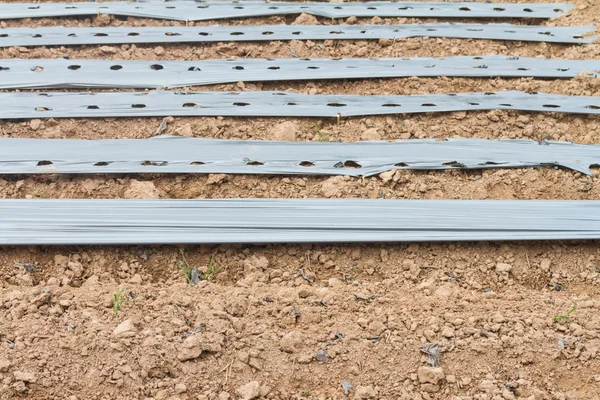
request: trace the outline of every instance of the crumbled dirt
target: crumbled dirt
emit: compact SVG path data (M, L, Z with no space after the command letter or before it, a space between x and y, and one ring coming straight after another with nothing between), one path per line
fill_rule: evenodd
M0 248L0 399L254 399L494 399L597 399L600 388L600 251L597 242L556 242L202 246L55 246ZM542 168L514 170L399 172L369 178L206 175L94 175L0 176L0 198L186 198L303 197L453 199L600 199L599 179L563 169ZM0 136L43 138L149 138L166 121L162 134L214 138L325 141L461 137L550 139L599 144L600 118L596 116L491 111L333 119L303 118L161 118L36 120L1 122ZM384 57L389 56L502 55L584 59L600 59L600 43L585 46L425 38L390 41L331 41L55 47L0 49L0 58L12 58L203 59L227 57L278 58L296 56L305 57ZM516 90L600 96L600 80L581 77L573 80L419 78L300 82L244 83L187 88L183 90L287 90L305 93L402 94ZM1 26L182 26L179 22L102 16L95 18L56 18L0 22ZM494 21L499 22L557 25L600 24L600 3L576 0L573 15L553 21ZM222 25L294 23L296 16L217 21ZM421 346L436 342L441 348L439 368L429 365ZM358 23L413 23L433 20L385 18L380 20L358 19ZM188 284L183 269L199 268L203 280L196 286ZM320 24L339 24L347 21L316 18Z

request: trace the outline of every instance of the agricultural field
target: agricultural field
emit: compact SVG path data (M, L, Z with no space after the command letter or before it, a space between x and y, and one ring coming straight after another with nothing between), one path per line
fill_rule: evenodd
M327 244L92 246L28 246L0 248L0 399L195 399L199 400L274 399L568 400L600 399L600 250L597 241L554 241ZM568 169L546 167L474 170L400 171L368 177L285 175L186 174L0 175L0 199L147 199L306 198L502 200L600 200L599 168L592 168L595 177ZM143 139L159 134L201 138L322 142L372 140L468 138L553 140L600 145L600 115L494 110L335 118L233 117L48 118L0 121L0 137L54 139ZM0 59L56 58L126 60L203 60L225 58L289 58L485 56L492 55L583 60L600 60L600 41L585 45L476 39L424 38L386 40L324 40L19 47L0 48ZM515 90L570 95L600 96L600 79L580 75L571 79L420 77L377 79L249 82L187 87L182 91L286 91L307 94L409 95ZM483 22L472 18L326 18L303 14L186 23L188 27L219 24L225 26L294 24L309 25L402 24L432 22ZM68 17L3 20L0 27L118 27L185 26L186 22L100 15L93 17ZM547 20L487 19L483 21L554 26L600 25L600 2L593 0L574 0L570 16Z

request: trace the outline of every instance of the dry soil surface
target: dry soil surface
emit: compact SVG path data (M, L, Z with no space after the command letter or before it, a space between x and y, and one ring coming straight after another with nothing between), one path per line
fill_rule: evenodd
M290 245L110 247L40 247L0 248L0 399L259 399L352 399L551 400L600 398L600 260L598 242L553 242L332 245ZM0 196L6 198L160 198L316 197L446 199L600 199L599 179L560 169L516 169L512 170L403 172L373 178L199 175L0 176ZM600 117L494 111L336 119L226 118L166 118L166 134L198 137L319 141L461 137L554 139L599 144ZM229 57L273 58L290 57L349 57L497 55L584 59L600 59L600 42L585 46L500 41L421 38L391 41L330 41L54 47L0 49L0 58L10 58L205 59ZM261 83L243 82L184 90L286 90L308 93L400 94L490 91L512 89L578 95L600 95L600 80L583 77L571 80L423 78ZM0 136L43 138L151 138L163 120L158 118L41 120L0 122ZM179 22L100 16L93 18L58 18L5 21L0 26L179 26ZM389 18L329 20L304 15L219 21L225 25L295 23L413 23L427 20ZM575 0L573 15L550 21L507 21L522 24L571 25L600 24L600 3L593 0ZM189 285L179 266L198 267L204 279L196 286ZM422 346L440 350L440 367L432 368Z

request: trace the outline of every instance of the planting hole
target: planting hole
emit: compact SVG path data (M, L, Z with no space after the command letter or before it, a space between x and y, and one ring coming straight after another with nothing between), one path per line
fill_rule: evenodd
M327 106L332 107L342 107L346 106L346 104L340 103L328 103Z
M109 35L105 33L97 33L95 34L94 35L94 36L99 37L106 37Z
M345 161L344 164L343 164L345 168L362 168L362 166L356 162L352 160L349 160Z
M72 65L68 66L68 69L71 70L77 70L81 68L81 66L79 65Z
M93 165L95 166L108 166L109 164L109 162L98 162Z
M234 66L233 69L236 70L243 70L246 69L242 66Z
M96 105L90 105L86 107L88 108L86 109L92 109L96 110L100 108Z
M272 66L267 68L270 70L278 70L281 68L276 66Z
M247 106L251 104L244 102L243 102L234 102L233 105L236 106Z
M183 108L203 108L195 103L184 103L183 106Z
M452 162L447 162L442 164L442 165L451 167L460 168L464 168L465 166L465 164L457 162L458 161L450 161Z
M165 68L162 65L158 64L154 64L149 67L153 70L161 70Z
M305 167L313 167L314 165L315 164L309 161L303 161L298 165Z
M37 166L45 166L54 164L52 162L47 160L42 160L44 161L39 161L37 164Z
M132 106L130 107L135 108L144 108L147 106L144 104L132 104Z
M51 108L45 107L38 107L34 110L41 112L51 111Z
M121 70L123 67L120 65L114 65L110 67L110 70L116 71L117 70Z
M400 167L408 167L408 164L403 162L399 162L399 163L394 164L395 166Z
M36 72L41 72L45 69L44 68L40 66L35 66L37 67L33 67L32 66L31 71Z
M190 165L196 165L194 166L201 165L205 165L205 163L200 161L193 161L195 162L191 162Z
M143 166L165 166L169 163L166 161L145 161L140 164Z
M560 106L559 105L551 104L544 104L543 107L546 108L560 108Z

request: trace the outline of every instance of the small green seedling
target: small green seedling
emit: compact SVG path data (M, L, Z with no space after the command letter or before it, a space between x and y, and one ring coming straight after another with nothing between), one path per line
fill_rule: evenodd
M310 390L306 390L302 392L301 397L306 398L307 398L311 395L311 391Z
M202 274L205 280L210 280L211 277L218 272L223 269L223 266L219 265L217 266L215 265L214 256L211 259L206 273Z
M189 285L190 283L191 285L191 275L192 267L189 266L186 259L183 251L181 251L181 253L182 261L178 264L178 268L181 270L185 277Z
M127 296L127 289L123 288L114 293L113 294L113 311L118 313L121 309L122 305L126 304L129 300Z
M564 319L569 325L571 322L571 314L575 312L576 310L576 306L574 306L568 311L564 314L560 314L554 317L553 321L557 323Z

